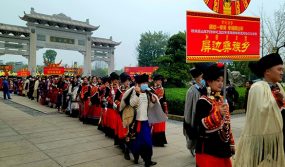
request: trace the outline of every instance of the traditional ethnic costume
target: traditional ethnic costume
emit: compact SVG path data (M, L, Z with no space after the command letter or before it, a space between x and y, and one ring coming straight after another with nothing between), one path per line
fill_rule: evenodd
M112 138L116 137L115 136L115 132L117 124L117 113L114 101L115 101L115 96L118 90L118 87L116 87L120 85L114 85L114 83L112 83L116 80L119 80L119 75L114 72L113 71L110 75L110 79L112 84L110 87L111 88L107 88L105 98L106 96L107 104L106 119L106 126L107 128L105 132L106 132L106 135Z
M34 99L35 97L37 102L38 100L38 95L39 83L39 79L36 79L34 86L33 95L32 95Z
M195 132L193 132L194 128L194 121L196 110L196 106L197 102L202 95L207 95L207 91L204 83L196 83L196 81L194 81L193 85L188 89L185 100L184 116L183 129L183 133L186 139L187 144L186 145L187 147L190 151L193 156L194 156L196 143L197 142L195 136L193 136ZM196 78L202 75L202 71L196 68L192 68L190 71L191 74L193 78Z
M65 80L63 84L62 93L62 108L61 106L62 112L66 112L66 110L68 107L69 101L70 99L68 95L68 91L70 84L71 83L67 80ZM69 76L64 77L67 78L69 78Z
M24 81L24 84L23 89L24 87L23 92L23 96L27 96L29 91L29 86L30 82L29 77Z
M89 96L89 84L87 83L82 83L81 88L79 88L80 94L80 101L81 99L79 114L79 119L83 121L84 124L85 122L86 121L89 110L90 97Z
M98 125L98 129L102 131L106 134L107 128L107 119L106 115L107 111L107 102L106 97L109 93L110 88L107 86L109 82L109 77L103 77L102 80L102 85L99 86L99 91L101 110L101 114L100 119Z
M129 150L126 142L125 141L128 130L127 127L124 127L121 115L120 106L122 98L125 92L129 89L129 84L128 86L124 85L126 81L130 81L130 77L129 75L125 73L121 73L120 76L121 85L115 96L115 107L117 112L116 113L116 121L117 123L115 131L115 136L114 140L115 145L119 145L122 150L123 150L125 159L129 160L130 158L129 154Z
M154 146L159 146L163 147L165 143L166 144L167 144L166 135L165 136L166 126L166 122L160 122L162 123L157 123L152 125L152 141ZM164 88L160 85L158 86L153 86L152 89L157 96L161 105L162 108L165 114L168 114L168 108L166 99L165 94ZM154 76L153 80L155 81L159 80L163 81L163 76L158 74Z
M50 92L51 94L50 100L51 106L49 106L53 108L56 107L58 95L59 93L58 82L58 78L54 78L53 82L51 83L51 87L50 91L52 92Z
M269 83L264 80L254 83L250 88L249 92L245 125L239 141L235 158L234 165L236 167L285 167L284 150L284 138L283 133L284 129L284 125L281 111L284 107L284 100L285 94L282 86L278 83ZM283 65L283 62L279 54L274 53L263 57L256 63L249 64L251 69L258 77L263 77L266 70L277 65Z
M156 162L152 162L151 158L153 153L152 146L151 129L150 124L156 123L165 122L167 118L165 114L162 110L161 106L158 99L156 95L149 92L148 93L144 92L138 93L134 90L134 86L124 94L123 99L121 103L121 109L125 108L126 104L123 100L131 94L130 97L129 104L136 109L134 126L130 127L136 131L128 131L134 134L128 135L130 141L130 149L135 159L135 163L138 163L139 156L141 156L145 162L145 166L149 167L156 164ZM141 85L141 89L144 91L151 90L144 83L148 82L148 75L144 74L136 77L136 82Z
M90 105L88 115L88 120L89 118L92 122L93 123L97 125L99 121L101 114L101 110L99 94L99 89L96 83L92 83L91 85L90 83L90 89L89 87L90 95Z
M19 96L23 96L23 81L24 80L20 79L18 81L18 94Z
M220 113L219 107L223 104L223 97L219 93L221 92L213 92L212 93L210 89L207 96L202 96L198 101L196 105L196 111L194 125L198 131L197 137L196 152L196 165L199 167L231 167L232 164L230 159L233 153L231 147L234 147L234 141L232 132L231 127L230 119L230 115L229 108L224 116ZM212 64L204 75L206 81L214 81L221 76L223 76L223 67L219 67L215 64Z
M68 93L70 97L70 101L69 108L70 108L69 112L70 116L75 117L77 117L79 113L79 103L80 103L78 95L79 85L78 81L73 81L72 84L70 84Z

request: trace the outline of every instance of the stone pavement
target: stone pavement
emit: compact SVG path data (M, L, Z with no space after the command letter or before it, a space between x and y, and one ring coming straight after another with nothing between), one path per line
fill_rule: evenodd
M55 109L48 108L40 105L35 102L23 97L13 96L12 102L7 100L0 99L0 167L16 166L19 167L65 167L69 166L78 167L123 167L128 166L132 167L139 166L143 166L142 160L139 161L139 165L134 165L132 161L124 160L122 152L117 147L113 145L113 140L105 137L103 133L97 130L96 126L83 124L75 118L71 118L63 114L58 114ZM193 158L185 146L185 139L182 133L182 123L170 120L167 123L167 138L169 143L166 147L160 148L154 147L154 153L153 160L159 163L155 166L172 167L195 167L195 163ZM244 115L234 115L232 121L232 125L235 137L237 138L242 130L244 119ZM30 113L24 105L34 109L38 114ZM13 102L21 103L23 106L17 105Z

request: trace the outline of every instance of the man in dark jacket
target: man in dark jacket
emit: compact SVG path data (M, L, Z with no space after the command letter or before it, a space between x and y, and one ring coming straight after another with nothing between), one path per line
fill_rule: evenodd
M7 78L8 77L5 77L3 83L2 82L3 86L3 93L4 99L7 99L6 97L8 96L8 99L10 99L11 99L9 89L9 84Z

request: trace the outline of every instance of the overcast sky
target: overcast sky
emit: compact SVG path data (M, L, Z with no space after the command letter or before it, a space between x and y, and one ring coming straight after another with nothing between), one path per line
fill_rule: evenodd
M25 26L26 22L22 21L19 17L24 15L24 11L30 14L30 8L34 7L36 12L52 15L62 13L76 20L84 21L89 17L90 24L101 27L93 33L93 36L108 38L112 36L114 41L123 42L115 49L115 69L120 69L126 66L133 66L137 65L137 56L136 47L139 42L140 34L149 31L162 31L167 34L172 35L180 31L185 31L186 23L186 11L191 10L207 12L211 12L205 4L203 0L1 0L0 11L0 23L4 23L9 24ZM251 0L249 7L242 15L247 16L255 16L259 17L263 6L265 12L268 17L272 17L274 11L278 9L285 0ZM83 65L83 56L79 53L75 51L56 50L58 54L56 62L58 62L62 59L64 64L70 64L77 60L79 65ZM0 56L0 60L9 61L22 61L27 64L27 59L21 56L9 55ZM37 65L43 64L42 54L47 49L42 49L37 52Z

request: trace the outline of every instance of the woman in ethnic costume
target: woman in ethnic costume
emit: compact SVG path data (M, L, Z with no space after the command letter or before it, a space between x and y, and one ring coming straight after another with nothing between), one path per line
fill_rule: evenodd
M68 94L68 92L70 84L70 78L69 76L65 76L65 80L63 81L62 92L62 102L61 111L65 113L68 107L69 101L70 100Z
M80 107L81 105L79 112L79 119L83 121L83 123L85 123L89 110L90 97L89 96L89 89L88 78L86 76L83 78L83 82L81 86L78 91L80 92L80 102L81 100Z
M230 118L230 114L228 104L224 103L223 98L220 94L222 90L224 77L223 79L224 72L222 64L212 64L204 74L204 77L208 86L208 96L202 96L198 101L196 106L195 125L198 129L196 149L196 165L199 167L231 167L232 165L230 157L234 154L234 141L231 128Z
M100 119L98 125L98 129L103 131L106 135L107 123L107 119L106 115L107 109L107 104L106 95L109 94L109 77L107 76L100 79L102 80L102 84L99 87L99 92L101 108L101 114Z
M71 84L70 84L68 93L70 97L69 112L71 113L69 113L71 117L77 117L79 113L79 105L80 101L79 100L79 96L78 91L80 86L79 83L78 77L75 77L71 82Z
M54 107L56 107L57 100L59 92L58 86L59 80L57 77L55 78L54 78L52 83L51 86L51 97L50 99L52 109Z
M245 125L239 141L235 158L234 165L236 167L285 167L284 152L284 123L281 115L284 113L284 100L285 94L282 86L278 82L282 81L284 67L283 66L283 62L279 54L273 53L263 57L256 63L249 64L250 69L259 77L264 79L257 82L252 85L249 91Z
M114 72L113 71L110 75L110 77L111 85L109 89L107 86L106 95L105 95L107 102L106 120L107 132L106 130L106 135L112 138L114 138L115 134L116 124L116 112L118 112L114 109L115 107L114 102L116 93L117 93L119 86L119 75Z
M127 127L124 127L121 115L120 106L122 98L124 94L130 87L130 80L131 80L130 76L126 73L122 72L120 75L121 86L119 88L115 96L114 107L116 110L116 121L117 123L115 131L115 136L114 141L115 139L115 145L119 145L121 149L122 149L124 153L124 157L126 160L130 160L129 151L129 150L126 144L125 139L128 131Z
M162 87L163 77L162 75L155 74L153 78L154 82L154 87L153 85L152 89L156 95L157 95L162 108L165 114L168 114L168 108L166 100L164 88ZM163 122L159 123L153 124L152 129L152 141L154 146L158 146L163 147L167 142L165 133L166 127L166 122Z
M89 90L90 92L90 106L89 110L88 117L92 122L93 123L97 125L99 121L101 114L101 110L99 94L99 89L97 83L97 77L95 76L93 76L91 82Z

